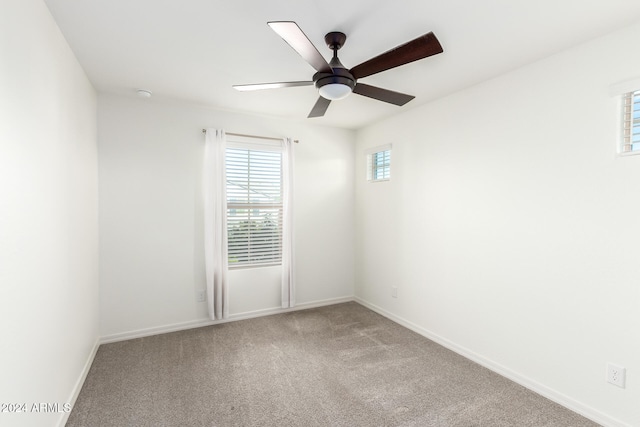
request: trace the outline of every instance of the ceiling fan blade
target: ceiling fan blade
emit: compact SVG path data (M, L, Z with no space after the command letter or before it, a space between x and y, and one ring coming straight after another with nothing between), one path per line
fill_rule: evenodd
M268 89L273 89L282 88L303 86L307 86L314 85L314 81L299 81L295 82L287 82L267 83L257 84L237 85L231 86L235 89L239 91L250 91Z
M357 79L372 75L390 69L443 52L443 49L435 35L431 32L388 51L363 63L352 68L349 72Z
M325 113L331 101L321 96L320 96L308 116L308 118L320 117L324 116Z
M277 22L268 22L268 25L282 38L317 71L322 72L331 72L331 68L327 62L295 22L289 21L279 21Z
M381 88L360 83L357 83L353 91L354 93L385 102L400 106L404 105L416 97L413 96Z

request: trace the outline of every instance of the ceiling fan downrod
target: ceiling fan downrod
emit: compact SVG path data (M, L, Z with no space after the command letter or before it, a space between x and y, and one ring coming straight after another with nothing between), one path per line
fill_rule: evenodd
M321 72L314 73L313 80L321 96L329 100L338 100L346 97L354 90L356 83L356 79L344 66L340 61L337 54L338 50L343 46L346 40L346 34L339 32L331 32L325 35L325 41L328 46L333 52L333 57L329 64L333 73Z

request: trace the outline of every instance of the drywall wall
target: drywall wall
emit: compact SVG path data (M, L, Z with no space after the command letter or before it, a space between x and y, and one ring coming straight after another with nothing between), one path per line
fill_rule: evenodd
M288 136L301 140L295 147L295 243L297 258L297 303L302 305L353 296L354 270L354 187L353 168L354 132L313 126L308 124L225 112L156 97L149 99L101 94L98 101L99 131L101 333L107 339L130 336L132 332L166 329L207 319L206 304L196 301L196 293L204 287L202 198L201 177L204 136L201 130L208 127L221 128L231 132L277 137ZM280 307L280 275L277 267L230 271L230 315L237 316L263 313Z
M64 422L66 404L70 404L79 388L85 368L97 348L98 331L98 223L96 117L97 100L95 92L65 41L44 3L40 0L6 0L0 4L0 344L0 401L3 405L0 422L4 426L49 426ZM27 413L9 413L4 404L17 404ZM54 405L43 408L40 404Z
M640 32L638 24L360 130L356 150L356 296L366 304L607 425L640 425L640 271L637 264L640 223L634 218L640 209L640 156L619 157L616 153L619 105L609 92L611 85L640 76L640 57L633 54ZM392 178L389 182L367 183L365 179L365 149L392 142ZM623 390L604 381L607 361L627 368L627 387ZM392 297L392 286L397 286L397 298Z

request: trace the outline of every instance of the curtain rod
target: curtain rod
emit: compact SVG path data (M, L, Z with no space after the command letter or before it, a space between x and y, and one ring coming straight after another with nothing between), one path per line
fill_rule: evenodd
M243 137L261 139L280 141L282 140L282 138L266 137L253 135L245 134L233 133L229 132L225 132L226 135L236 136L239 137ZM294 143L299 143L299 140L293 140ZM206 133L206 129L202 129L202 133Z

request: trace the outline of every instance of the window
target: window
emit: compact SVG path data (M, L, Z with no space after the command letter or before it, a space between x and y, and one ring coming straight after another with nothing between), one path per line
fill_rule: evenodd
M622 109L622 114L623 118L622 123L622 142L621 153L630 154L632 153L636 154L640 153L640 91L630 92L623 95Z
M226 153L227 226L228 234L228 259L230 268L281 264L282 256L282 217L283 213L282 194L282 154L280 146L253 144L249 147L229 142Z
M379 181L385 181L390 179L391 157L391 144L389 144L384 146L376 147L367 151L367 180L372 182Z

